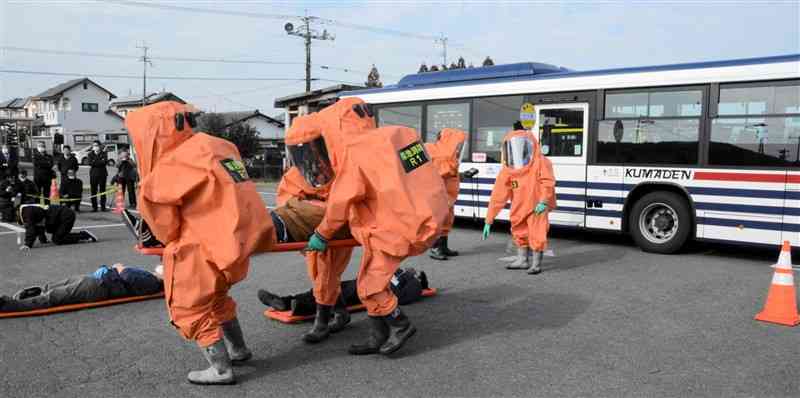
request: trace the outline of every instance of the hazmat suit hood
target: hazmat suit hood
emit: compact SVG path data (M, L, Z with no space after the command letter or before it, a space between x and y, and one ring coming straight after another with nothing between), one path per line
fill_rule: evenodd
M459 164L461 160L462 150L467 135L461 130L450 128L446 128L440 131L438 140L434 143L426 144L426 148L434 161L440 169L440 173L443 177L453 175L457 175Z
M342 161L343 148L346 136L352 134L359 134L364 131L376 128L375 120L365 102L359 98L346 98L316 113L300 116L293 120L291 126L287 132L285 140L287 147L310 142L320 137L324 138L331 165L336 172Z
M542 156L541 150L538 141L529 130L515 130L506 134L503 140L502 159L503 168L508 170L512 174L519 174L526 173L528 170L537 168ZM523 152L528 160L524 165L517 167L511 167L509 164L509 157L524 155ZM529 149L518 149L521 151L509 150L510 143L520 143L523 139L529 143ZM530 149L530 153L524 153ZM522 148L518 146L515 148Z
M184 115L193 112L194 108L177 102L167 101L146 106L128 114L125 122L138 160L138 169L140 177L144 179L153 169L159 160L190 138L194 132L188 122L184 122L181 131L176 124L176 115L180 114Z

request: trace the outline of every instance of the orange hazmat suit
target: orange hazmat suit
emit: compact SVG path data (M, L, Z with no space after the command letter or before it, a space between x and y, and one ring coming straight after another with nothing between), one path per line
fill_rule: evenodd
M334 173L334 181L338 176L341 166L341 158L344 151L344 143L348 136L360 134L376 127L374 118L365 114L361 116L354 110L354 106L364 106L364 101L355 97L341 100L317 113L298 117L292 123L285 140L287 146L310 142L320 137L324 138L327 151ZM334 305L340 295L341 277L349 262L354 248L348 247L337 247L321 252L309 252L305 254L308 275L313 284L313 291L316 302L322 305ZM322 202L328 198L331 182L318 187L311 186L305 179L296 167L292 167L282 178L278 188L278 204L284 203L291 197L303 200L311 200L322 207L326 205Z
M450 210L448 219L443 228L442 234L446 237L451 229L455 218L453 206L457 200L460 187L459 167L460 161L460 149L466 138L466 134L461 130L450 128L444 128L440 133L438 140L434 143L426 143L425 148L430 156L432 161L437 168L440 176L443 178L450 202Z
M158 239L165 244L163 256L165 297L171 320L184 338L194 340L202 347L207 347L222 339L221 324L236 318L236 302L227 294L231 286L245 278L248 272L250 255L259 249L274 244L274 227L255 185L248 177L237 148L230 142L202 133L194 134L187 122L180 131L176 126L176 115L189 111L185 105L174 102L160 102L130 113L125 121L137 154L141 185L138 200L140 212Z
M325 215L316 232L328 240L345 224L349 225L352 235L364 248L357 280L357 291L370 316L387 316L397 307L397 299L388 287L394 272L405 257L417 255L425 251L439 236L448 216L450 203L443 181L421 142L416 130L398 126L388 126L369 131L348 140L338 174L331 187Z
M504 138L504 144L515 137L525 137L531 141L533 151L530 162L521 168L515 169L504 164L495 182L488 207L485 224L491 224L497 215L505 206L507 202L511 200L510 218L512 236L518 247L528 247L538 252L545 251L549 226L548 212L556 207L555 192L555 179L551 162L541 152L538 141L529 131L517 130L508 133ZM548 205L548 210L540 214L534 214L534 209L537 204L542 202Z

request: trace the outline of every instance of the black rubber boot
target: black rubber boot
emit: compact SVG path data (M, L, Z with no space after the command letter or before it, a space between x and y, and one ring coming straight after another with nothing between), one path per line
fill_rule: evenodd
M448 236L445 236L441 238L443 242L441 246L441 249L446 256L451 257L457 256L459 255L458 251L452 250L448 247Z
M253 355L250 349L246 345L241 327L237 317L227 322L222 323L222 327L226 349L228 350L229 357L233 365L236 366L251 359Z
M370 334L366 342L362 344L354 344L349 347L348 352L353 355L367 355L379 353L380 348L387 340L389 333L389 328L384 319L384 317L377 317L369 316L370 325L371 327Z
M443 237L439 237L432 247L429 252L429 257L433 259L442 261L447 259L446 255L442 249L443 245L442 246Z
M384 319L389 328L389 335L385 343L380 348L379 352L383 355L388 355L393 353L400 349L415 333L416 329L398 307L391 314L384 317Z
M268 291L263 289L258 289L257 296L259 300L263 304L272 308L278 311L285 311L289 310L290 306L284 299Z
M329 326L330 333L337 333L345 328L347 324L349 324L351 319L350 314L346 307L343 297L340 294L336 304L333 309L333 319Z
M332 312L332 306L328 306L317 304L316 308L317 308L314 324L310 331L303 335L303 341L312 344L318 343L326 339L330 333L329 324Z

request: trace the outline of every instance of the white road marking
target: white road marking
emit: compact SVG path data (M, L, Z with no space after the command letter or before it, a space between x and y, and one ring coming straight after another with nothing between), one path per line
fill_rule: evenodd
M5 232L5 234L21 232L25 232L24 228L19 226L7 223L0 222L0 226L9 229L14 232Z
M85 226L74 226L72 230L91 229L112 228L124 226L126 225L122 223L116 224L91 225ZM8 224L4 223L0 223L0 225L7 228L12 229L12 231L0 232L0 236L4 235L8 235L20 233L24 233L26 229L8 225Z

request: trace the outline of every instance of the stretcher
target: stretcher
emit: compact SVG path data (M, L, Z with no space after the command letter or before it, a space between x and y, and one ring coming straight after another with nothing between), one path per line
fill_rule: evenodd
M13 312L0 312L0 318L9 318L35 316L74 311L91 308L101 307L133 302L155 299L164 297L164 292L155 293L156 294L119 298L87 303L73 304L57 306L48 308L25 311Z
M314 319L315 315L292 315L292 311L279 311L272 309L268 309L264 312L264 316L270 319L278 321L283 323L290 324L298 323ZM429 288L422 291L422 297L431 297L437 295L437 289L433 288ZM357 305L347 307L348 312L357 312L365 310L365 307L362 303Z
M308 242L292 242L286 243L275 244L269 252L282 252L299 251L305 248ZM328 242L327 247L351 247L360 246L360 243L353 239L346 239L344 240L333 240ZM164 247L150 248L145 248L138 244L133 248L142 255L154 255L161 256L163 253Z

